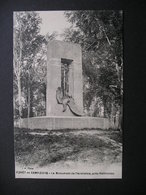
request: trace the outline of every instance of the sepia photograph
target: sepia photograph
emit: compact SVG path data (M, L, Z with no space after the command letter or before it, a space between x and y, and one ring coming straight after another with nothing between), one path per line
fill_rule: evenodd
M59 11L17 11L13 12L13 103L14 137L15 178L58 179L122 179L122 174L123 126L123 10L68 10Z

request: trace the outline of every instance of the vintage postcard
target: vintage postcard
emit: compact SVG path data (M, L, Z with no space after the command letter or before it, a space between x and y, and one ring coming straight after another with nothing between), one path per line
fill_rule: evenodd
M123 13L119 10L87 10L67 11L17 11L13 12L13 95L14 117L14 130L15 178L72 179L122 179L122 163L123 101L123 29Z

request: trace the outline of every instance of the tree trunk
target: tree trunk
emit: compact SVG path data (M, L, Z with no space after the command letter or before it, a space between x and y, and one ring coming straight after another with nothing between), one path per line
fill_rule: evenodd
M18 81L18 95L19 109L19 118L20 116L19 121L19 127L21 127L21 121L22 113L22 109L21 94L22 96L21 91L21 72L22 58L22 40L21 35L22 37L21 26L21 22L20 24L20 41L19 39L20 43L20 51L19 55L18 70L18 79L17 77Z
M120 108L119 119L118 128L121 132L122 131L123 125L123 101L121 96L121 103Z
M106 119L106 102L107 101L103 100L103 106L104 110L103 108L104 112L104 116Z
M119 124L119 130L122 131L123 125L123 68L121 68L120 75L120 81L121 85L120 92L121 98L120 105L120 109ZM122 64L121 62L121 67L123 67L123 58L121 58Z
M33 117L33 94L30 83L29 81L28 86L28 111L27 118L32 117Z
M111 127L114 128L115 128L114 117L114 104L112 99L111 106L110 119Z
M30 112L29 116L32 117L33 117L33 92L31 86L30 89Z
M28 101L27 106L28 104L28 109L27 118L29 118L30 114L30 87L28 83Z

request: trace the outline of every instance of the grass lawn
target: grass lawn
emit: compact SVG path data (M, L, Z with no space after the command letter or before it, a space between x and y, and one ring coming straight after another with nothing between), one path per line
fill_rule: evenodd
M14 132L15 150L15 162L20 165L25 166L29 166L36 165L39 167L44 167L56 163L64 163L68 161L72 162L89 163L93 165L100 163L116 163L121 162L122 154L122 137L120 131L110 130L58 130L54 131L42 130L37 130L21 129L15 128Z

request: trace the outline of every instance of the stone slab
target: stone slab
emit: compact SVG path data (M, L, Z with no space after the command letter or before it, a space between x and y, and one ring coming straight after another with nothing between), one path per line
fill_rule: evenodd
M54 116L47 117L49 116L45 116L43 117L35 117L22 119L21 126L22 128L37 129L57 130L64 129L83 129L87 128L91 129L94 128L105 129L109 129L110 125L110 123L108 119L107 118L93 117L72 117Z

